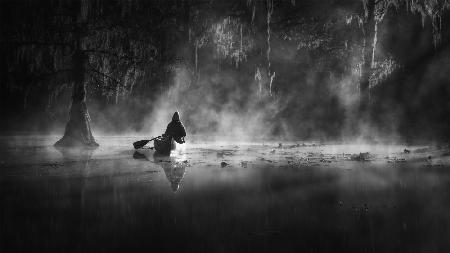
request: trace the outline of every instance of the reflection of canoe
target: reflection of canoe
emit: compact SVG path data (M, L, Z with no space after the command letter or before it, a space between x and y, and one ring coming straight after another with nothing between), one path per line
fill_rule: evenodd
M154 147L157 152L161 154L168 155L170 155L171 150L174 150L176 146L176 145L172 138L170 137L161 137L154 140Z

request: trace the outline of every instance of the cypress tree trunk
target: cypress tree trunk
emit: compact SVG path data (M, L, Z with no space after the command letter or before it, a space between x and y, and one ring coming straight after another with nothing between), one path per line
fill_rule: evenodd
M74 81L72 95L72 101L69 114L69 120L66 126L64 136L54 144L61 147L68 146L89 146L94 147L98 146L92 134L90 124L90 117L87 109L86 100L86 85L85 78L86 70L85 68L88 58L86 54L83 50L83 42L84 36L83 32L86 28L88 4L87 2L76 1L74 4L74 10L73 17L75 29L75 51L72 60L72 80Z
M66 126L64 136L59 141L55 143L55 146L98 146L92 134L90 124L90 117L87 109L86 100L85 66L87 57L78 44L78 46L73 57L73 79L74 81L72 95L72 102L69 115L69 120Z

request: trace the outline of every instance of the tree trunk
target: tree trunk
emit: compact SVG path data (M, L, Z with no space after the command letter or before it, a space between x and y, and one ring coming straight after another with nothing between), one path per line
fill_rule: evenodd
M86 54L82 51L80 42L78 43L76 51L73 57L73 77L74 82L72 94L72 102L69 116L69 120L66 126L64 136L59 141L55 143L55 146L98 146L92 134L90 124L90 117L87 109L86 100L85 66L87 58Z
M364 43L363 48L363 59L361 67L360 88L360 111L365 118L367 116L367 112L370 102L370 87L369 83L370 77L372 73L372 61L374 45L375 31L375 26L376 26L374 13L375 11L375 0L368 0L365 4L366 17L363 26Z
M74 37L75 35L75 51L72 60L72 80L74 81L72 95L72 101L69 116L69 120L66 126L64 135L60 140L55 143L55 146L85 146L95 147L98 146L92 134L90 124L90 117L87 109L86 100L86 85L85 78L86 70L85 68L88 58L83 49L84 30L86 30L86 25L88 13L88 2L83 2L79 1L74 3L73 19L75 28Z

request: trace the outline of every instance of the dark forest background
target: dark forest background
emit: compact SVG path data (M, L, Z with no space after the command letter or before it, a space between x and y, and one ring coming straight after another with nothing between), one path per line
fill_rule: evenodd
M4 133L33 132L62 134L71 102L74 83L79 82L85 85L87 102L94 134L153 134L163 130L174 110L179 110L189 134L212 134L239 137L268 137L324 140L363 137L375 140L449 141L450 134L450 1L444 0L262 0L43 0L1 0L0 43L0 109L1 119L0 130Z

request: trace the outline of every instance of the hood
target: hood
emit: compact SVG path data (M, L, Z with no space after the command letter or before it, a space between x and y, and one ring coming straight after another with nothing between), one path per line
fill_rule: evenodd
M180 121L180 119L178 111L177 111L173 114L172 121Z

